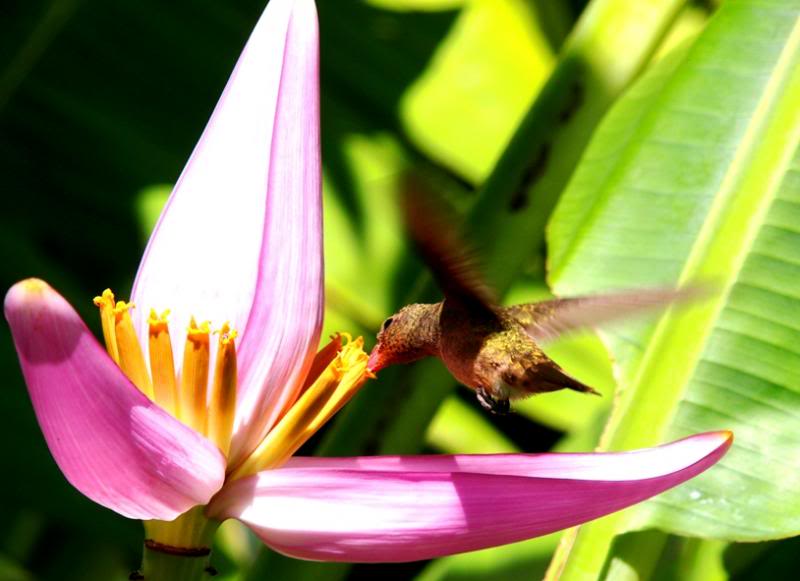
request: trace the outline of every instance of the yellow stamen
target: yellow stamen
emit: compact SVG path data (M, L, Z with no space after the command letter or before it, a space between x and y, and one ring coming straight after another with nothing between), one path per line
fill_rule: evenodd
M363 339L359 338L343 346L336 357L322 372L247 459L232 472L231 478L238 478L263 470L280 466L353 396L368 377L367 364L368 357L363 350Z
M343 347L342 334L336 334L330 337L329 343L322 348L316 355L313 361L303 386L302 386L300 395L310 387L328 366L337 356ZM351 336L344 334L345 338L350 342Z
M115 301L113 292L109 289L105 289L101 296L94 297L94 304L99 307L102 326L103 335L107 351L113 360L119 365L119 356L115 333L115 317L114 313Z
M159 316L152 308L148 319L149 329L149 347L150 361L155 399L158 404L172 415L177 416L177 389L174 364L174 358L170 338L167 319L169 311L165 311Z
M215 365L214 379L208 416L208 436L227 457L229 451L235 414L237 375L237 369L236 350L234 340L237 335L237 331L231 329L226 322L219 332L220 336Z
M134 305L121 301L117 301L113 309L115 324L114 331L119 357L119 366L128 378L150 399L154 398L152 385L145 361L132 321L129 310Z
M178 418L185 423L200 433L206 434L207 410L206 398L209 370L209 341L210 329L208 320L198 326L193 316L187 332L187 338L185 346L178 403Z

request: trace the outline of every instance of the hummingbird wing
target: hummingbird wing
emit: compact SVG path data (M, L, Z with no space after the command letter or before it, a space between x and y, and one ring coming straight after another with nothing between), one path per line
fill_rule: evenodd
M408 175L405 182L403 202L407 228L420 254L446 298L452 303L457 303L470 309L471 313L480 314L496 318L494 306L496 302L494 294L488 285L482 279L476 256L454 224L452 218L456 213L448 207L443 199L426 188L418 176Z
M590 328L653 309L662 308L674 303L686 302L708 295L709 288L702 286L689 286L681 289L667 288L653 288L622 291L614 293L557 299L508 307L506 312L522 325L533 340L539 343L553 340L566 333Z

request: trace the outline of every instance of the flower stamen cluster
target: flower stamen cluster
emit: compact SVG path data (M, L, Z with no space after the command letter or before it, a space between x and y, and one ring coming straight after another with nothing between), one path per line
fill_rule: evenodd
M125 374L141 392L187 426L210 439L225 456L229 457L236 411L237 377L236 332L227 321L217 330L212 332L211 321L199 323L192 317L187 330L179 382L176 378L168 318L170 311L165 309L160 315L152 309L148 318L149 334L149 370L129 313L134 304L115 300L115 294L108 288L93 301L98 306L107 351ZM228 465L228 480L253 474L261 470L279 467L340 409L372 374L367 370L362 338L353 339L347 334L333 336L331 342L316 356L297 399L255 449L235 466ZM211 334L217 335L215 362L211 368Z

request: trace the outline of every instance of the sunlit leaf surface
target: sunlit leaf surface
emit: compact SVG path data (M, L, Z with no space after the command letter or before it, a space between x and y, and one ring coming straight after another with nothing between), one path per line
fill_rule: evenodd
M800 512L796 494L800 481L800 272L800 8L798 3L726 2L697 42L671 55L620 101L599 129L550 224L551 280L559 294L574 294L602 289L707 280L717 288L712 298L693 307L671 311L656 324L628 326L606 336L620 370L620 405L613 415L604 445L615 449L641 446L698 431L725 428L735 431L736 441L731 452L714 470L632 512L625 522L589 524L578 536L578 557L593 531L655 526L685 534L751 540L793 535L800 531Z

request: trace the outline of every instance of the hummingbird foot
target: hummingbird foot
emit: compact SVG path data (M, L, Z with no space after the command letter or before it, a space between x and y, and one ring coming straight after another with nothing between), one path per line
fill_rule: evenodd
M497 415L505 415L509 413L510 409L509 400L504 398L494 398L485 388L477 388L476 391L477 398L482 407L491 413Z

